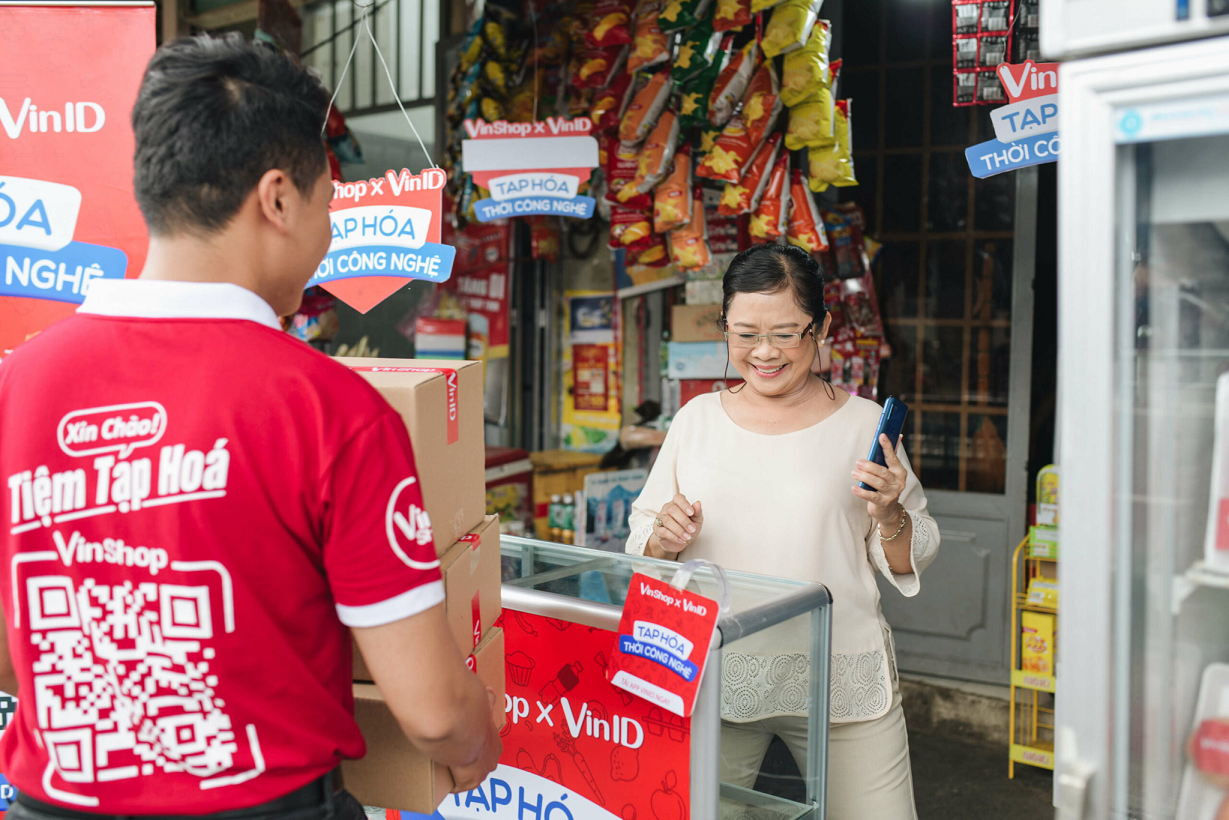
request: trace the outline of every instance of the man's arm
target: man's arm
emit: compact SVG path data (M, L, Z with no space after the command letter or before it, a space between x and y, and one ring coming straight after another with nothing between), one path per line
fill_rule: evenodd
M451 769L457 791L476 788L495 767L503 748L492 718L493 697L466 665L446 623L443 603L417 614L382 626L351 629L376 684L407 737L428 756Z

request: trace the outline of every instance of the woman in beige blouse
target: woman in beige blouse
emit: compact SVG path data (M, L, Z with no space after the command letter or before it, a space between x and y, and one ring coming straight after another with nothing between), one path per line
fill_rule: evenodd
M824 583L834 598L827 816L833 820L908 820L915 817L906 731L899 697L891 632L881 613L875 569L905 597L918 594L920 574L936 555L940 532L926 510L927 500L902 448L893 450L885 437L886 468L864 460L882 411L877 403L838 391L811 371L830 324L819 265L805 252L792 246L760 245L738 254L725 274L723 312L730 363L745 380L745 386L696 398L678 412L631 517L628 552L678 559L705 558L730 569ZM722 780L750 788L774 734L789 746L801 771L805 771L809 660L805 628L791 622L757 642L741 641L725 651L723 659Z

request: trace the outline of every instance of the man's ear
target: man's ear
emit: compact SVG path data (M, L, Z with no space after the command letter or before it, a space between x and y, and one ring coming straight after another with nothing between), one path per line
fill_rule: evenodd
M293 183L283 171L275 168L265 172L257 183L255 194L263 217L280 232L288 233L288 217L289 197Z

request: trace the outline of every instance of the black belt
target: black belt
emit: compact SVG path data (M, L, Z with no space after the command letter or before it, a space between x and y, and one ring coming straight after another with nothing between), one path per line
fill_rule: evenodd
M342 789L339 767L283 796L255 806L201 815L115 815L102 812L86 812L62 807L35 799L22 792L18 793L16 800L19 804L36 812L67 820L97 820L101 817L132 817L137 820L178 820L189 817L213 820L240 820L284 813L320 806L333 799L335 794Z

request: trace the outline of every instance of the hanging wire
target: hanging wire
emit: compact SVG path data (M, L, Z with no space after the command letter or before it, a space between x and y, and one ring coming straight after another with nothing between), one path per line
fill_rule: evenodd
M533 29L533 41L531 47L533 50L533 65L532 69L534 78L533 89L533 121L537 122L538 104L538 65L539 39L536 9L536 0L530 0L529 4L529 8Z
M438 168L402 103L399 91L380 48L372 32L370 18L374 0L354 0L355 6L361 10L361 22L385 72L397 104L432 169ZM337 97L347 72L352 62L359 43L359 37L356 32L353 44L329 104L321 131L322 137L327 127L328 116Z

